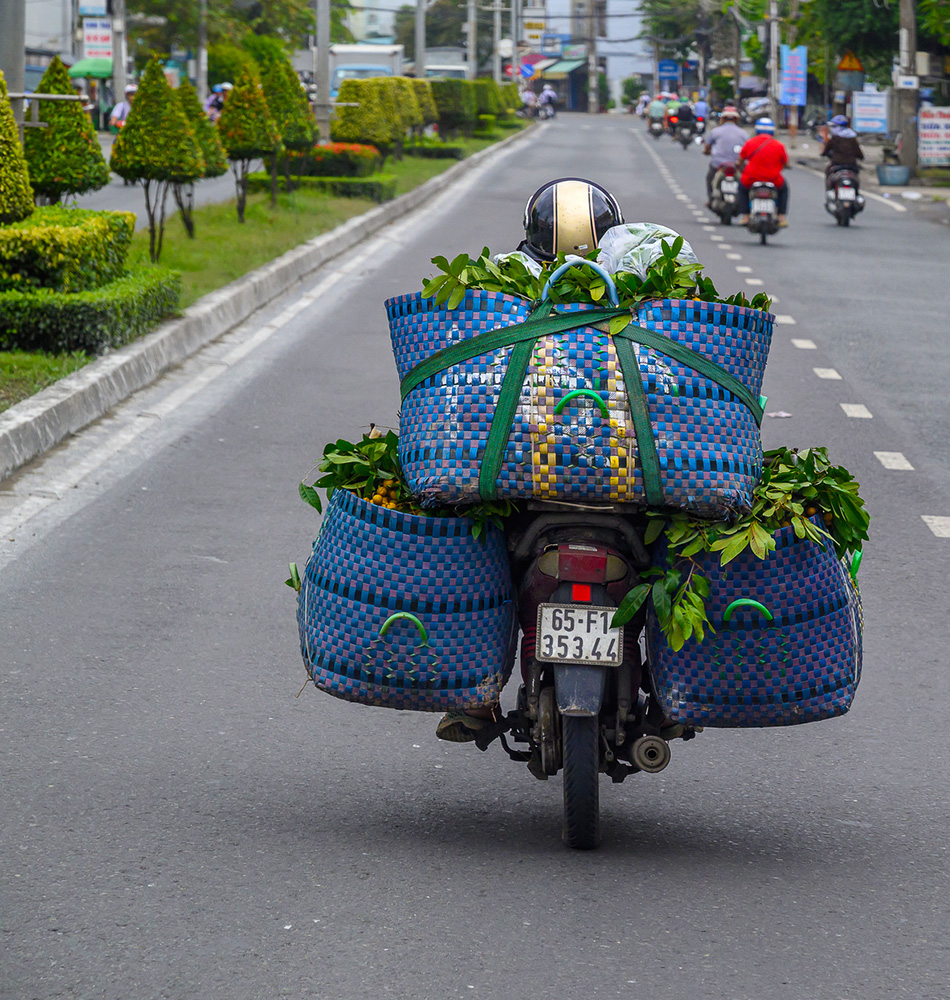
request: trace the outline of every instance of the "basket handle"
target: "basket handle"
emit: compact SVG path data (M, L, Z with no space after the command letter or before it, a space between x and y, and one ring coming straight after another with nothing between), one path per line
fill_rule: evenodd
M560 415L565 406L573 399L578 397L585 396L594 400L598 405L600 409L602 417L606 420L609 416L609 412L607 403L596 390L590 389L577 389L569 392L559 401L554 410L554 415Z
M733 610L742 607L749 607L762 613L766 618L770 622L774 620L772 613L764 605L757 601L746 598L742 598L734 601L726 608L723 614L723 622L726 623L730 621Z
M406 612L399 612L392 615L384 622L379 631L380 638L383 638L393 622L402 619L410 621L416 626L422 639L421 646L428 647L428 639L426 630L422 623L416 616Z
M570 268L581 265L585 265L593 269L605 282L610 302L614 306L619 306L619 299L614 281L608 272L600 265L593 261L580 257L573 257L561 265L552 272L544 286L541 297L542 302L547 300L551 284L559 279Z
M852 581L857 582L857 576L863 557L863 551L859 550L853 554L849 571Z

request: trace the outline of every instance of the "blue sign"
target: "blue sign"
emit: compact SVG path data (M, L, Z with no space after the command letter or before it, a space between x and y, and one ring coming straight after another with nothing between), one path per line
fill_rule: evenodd
M674 60L665 59L667 60L659 60L658 65L658 75L664 79L679 79L679 64Z
M781 70L779 103L785 106L804 106L807 102L807 47L799 46L794 49L787 45L781 45Z
M529 64L521 64L519 68L519 72L521 76L527 79L532 77L535 71L533 66Z
M80 16L100 17L104 17L108 16L107 4L106 0L80 0L78 12Z

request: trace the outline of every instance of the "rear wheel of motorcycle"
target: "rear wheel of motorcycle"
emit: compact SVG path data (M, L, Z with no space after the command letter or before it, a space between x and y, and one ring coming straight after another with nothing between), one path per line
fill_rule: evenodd
M838 224L845 227L849 225L850 221L850 217L849 213L845 210L838 218Z
M600 841L599 802L599 721L597 717L562 716L563 774L564 821L563 830L563 842L570 848L584 850L596 848Z
M760 244L763 245L767 244L767 234L763 229L760 233Z

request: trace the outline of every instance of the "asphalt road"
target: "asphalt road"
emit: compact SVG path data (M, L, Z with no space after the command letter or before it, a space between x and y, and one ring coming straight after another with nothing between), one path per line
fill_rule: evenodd
M823 210L819 177L793 169L791 225L764 248L743 231L716 227L703 213L705 161L669 142L646 144L639 121L562 116L411 218L393 226L0 488L0 740L5 766L0 795L0 995L5 999L310 998L607 997L821 1000L943 1000L950 981L947 761L949 520L950 516L946 228L873 199L855 226L840 230ZM848 717L790 730L709 731L675 750L669 769L601 788L605 843L598 853L571 853L560 847L561 781L538 782L501 754L436 742L433 717L352 706L305 688L291 593L283 584L288 560L306 561L317 518L295 495L326 440L396 421L398 394L382 299L420 286L432 254L515 246L525 199L545 178L587 174L616 192L629 220L660 221L685 234L721 289L774 293L777 324L765 389L769 402L765 444L825 445L860 478L872 513L872 536L861 571L866 627L864 678Z

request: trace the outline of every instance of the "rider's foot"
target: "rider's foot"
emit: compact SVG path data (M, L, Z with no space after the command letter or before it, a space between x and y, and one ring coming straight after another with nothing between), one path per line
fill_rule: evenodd
M459 709L452 709L444 715L437 725L436 734L438 738L449 742L462 743L474 741L477 733L493 721L495 711L493 707L471 709L468 713Z
M749 214L738 215L737 222L738 225L747 225L749 221Z
M780 227L788 227L788 221L786 216L780 214L778 217L778 223Z

